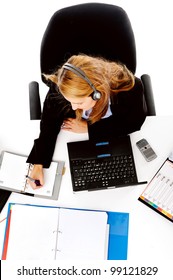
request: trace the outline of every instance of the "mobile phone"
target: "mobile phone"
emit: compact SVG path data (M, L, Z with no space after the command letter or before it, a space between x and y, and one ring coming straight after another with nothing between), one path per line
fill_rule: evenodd
M139 149L146 160L146 161L150 161L156 158L157 156L155 152L150 145L146 139L143 139L139 140L136 144Z

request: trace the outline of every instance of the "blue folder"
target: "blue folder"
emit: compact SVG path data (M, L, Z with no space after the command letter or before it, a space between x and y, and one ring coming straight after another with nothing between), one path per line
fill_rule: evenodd
M108 216L108 224L110 225L109 236L108 256L108 260L127 260L128 244L128 238L129 218L129 213L113 212L107 212Z
M128 244L128 238L129 218L129 213L119 212L103 211L108 214L109 233L108 254L108 260L127 260ZM10 212L11 206L15 204L16 203L9 203L7 219L5 234L4 239L4 245L2 255L2 260L3 258L4 252L6 249L5 241L8 234L9 227L10 221ZM55 208L55 206L45 206L39 205L23 204L25 205L43 207L51 207ZM85 210L83 209L78 209L81 210ZM72 208L75 209L77 208Z

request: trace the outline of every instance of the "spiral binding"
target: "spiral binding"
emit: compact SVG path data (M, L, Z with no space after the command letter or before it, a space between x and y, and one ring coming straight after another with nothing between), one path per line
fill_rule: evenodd
M26 169L26 175L29 175L33 168L33 165L30 163L28 163ZM28 185L26 177L25 176L23 183L24 190L21 192L26 192L27 188L28 190L29 185Z

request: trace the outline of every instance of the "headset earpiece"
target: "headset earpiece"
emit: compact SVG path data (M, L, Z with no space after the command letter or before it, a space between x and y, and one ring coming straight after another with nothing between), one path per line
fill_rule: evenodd
M79 68L69 63L67 63L63 65L63 68L67 70L71 71L77 75L78 76L85 80L90 86L93 90L93 93L89 96L93 97L91 98L96 101L101 99L101 94L100 92L96 90L95 86L93 84L83 71Z
M93 100L97 101L101 99L101 93L97 91L94 91L91 95L91 96Z

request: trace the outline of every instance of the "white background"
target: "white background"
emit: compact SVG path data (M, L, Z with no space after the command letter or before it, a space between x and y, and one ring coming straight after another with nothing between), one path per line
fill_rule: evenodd
M53 13L60 8L84 2L104 2L122 6L127 12L131 21L135 35L137 48L137 77L147 72L151 76L156 105L157 115L173 114L172 105L173 97L172 80L173 48L172 31L173 21L171 0L160 1L144 0L125 0L99 1L95 0L91 1L53 0L2 0L0 4L0 103L0 148L9 150L13 140L16 144L17 135L28 125L29 116L28 87L29 82L36 79L40 84L41 97L44 98L47 91L46 86L41 83L40 76L40 65L39 56L41 39L48 22ZM16 147L16 152L23 152L27 134L24 134ZM24 144L21 146L22 140Z
M157 115L172 114L173 89L172 88L172 72L173 56L172 52L173 48L172 31L173 22L171 0L160 1L142 0L135 0L85 1L65 0L61 1L57 0L14 0L1 1L0 10L0 34L1 38L0 49L0 134L10 129L15 132L16 124L22 128L22 127L29 118L28 93L28 83L33 80L40 82L40 65L39 56L41 39L48 22L53 13L60 8L84 2L104 2L118 5L124 8L127 12L130 18L135 34L137 49L137 68L136 75L139 76L144 73L150 74L151 76L155 99ZM41 97L44 98L47 90L46 85L40 84Z
M153 262L147 263L142 267L158 267L158 273L155 275L135 275L136 270L134 270L134 275L126 275L124 271L131 272L133 268L139 267L139 272L141 266L140 262L118 261L84 261L86 262L78 261L73 261L73 263L66 261L59 261L57 265L57 261L48 262L42 261L2 261L2 280L7 280L11 279L16 280L31 280L29 279L40 280L44 279L51 280L64 280L68 279L73 280L115 280L113 279L122 280L130 279L139 280L164 280L162 279L172 280L172 265L171 261L161 262L157 262L157 266L154 260ZM72 268L73 264L78 273L83 269L88 269L88 275L77 275L72 274ZM111 273L111 267L117 267L126 268L121 274L115 273L116 274ZM60 273L62 274L52 276L50 271L50 276L47 274L46 276L46 272L52 269L57 270L55 269L60 268ZM18 275L18 269L23 270L23 265L25 270L30 271L30 275L26 275L26 271L24 276ZM101 275L94 273L93 268L94 270L99 269L97 268L101 269ZM65 270L69 270L69 274L72 275L65 274ZM37 271L37 275L33 276L34 272L32 271ZM39 267L42 274L38 274ZM45 275L43 275L43 269L45 269ZM93 271L93 275L92 276L91 271ZM148 269L145 270L148 271ZM64 274L61 273L64 272Z

